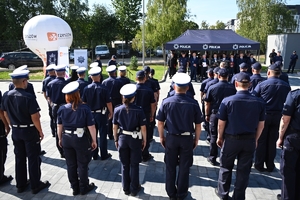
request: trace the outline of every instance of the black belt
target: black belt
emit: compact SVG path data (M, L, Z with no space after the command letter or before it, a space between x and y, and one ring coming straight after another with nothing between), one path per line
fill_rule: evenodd
M255 134L241 134L237 135L225 134L225 140L226 138L240 140L253 139L255 138Z

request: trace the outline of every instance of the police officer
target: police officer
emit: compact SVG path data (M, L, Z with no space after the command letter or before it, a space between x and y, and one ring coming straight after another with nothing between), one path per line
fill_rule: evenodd
M250 77L250 81L251 83L249 88L249 92L252 93L256 86L261 82L265 80L267 80L263 77L262 77L260 73L262 68L260 63L258 62L257 62L253 64L251 68L252 68L252 74L254 74Z
M239 73L241 68L240 67L241 64L244 63L246 64L247 66L246 62L247 64L247 61L244 57L244 53L241 52L239 55L239 56L236 60L236 66L235 73Z
M80 96L82 96L84 88L89 84L88 82L84 80L86 71L86 68L85 67L81 67L76 70L78 77L77 81L79 84L79 90Z
M121 162L122 180L122 184L123 190L126 195L136 196L141 188L139 181L139 163L141 162L142 154L142 149L144 149L146 145L147 140L146 131L146 118L143 109L133 104L135 96L136 90L136 84L127 84L121 88L120 92L123 96L123 104L117 107L114 112L113 123L113 131L114 135L115 145L119 152L119 157ZM120 130L118 133L118 128Z
M193 51L192 56L190 59L190 66L189 66L191 71L190 72L191 80L193 80L193 78L196 83L197 81L197 72L199 65L199 60L196 55L196 52L194 52Z
M222 199L229 199L228 195L230 190L232 171L235 159L238 158L237 165L235 186L232 199L237 200L241 200L245 199L245 192L248 182L251 169L253 156L258 138L259 138L264 125L265 111L265 103L260 99L251 95L248 90L250 83L250 77L245 73L239 73L235 78L235 85L237 92L235 95L225 98L221 103L217 116L219 120L218 123L218 132L217 145L221 148L220 159L220 168L218 182L218 186L215 191L217 195Z
M99 66L98 62L94 62L90 64L90 68L96 67L100 67ZM101 70L100 77L100 82L101 84L103 80L102 69L100 66ZM93 81L89 75L88 77L88 81L87 81L90 85Z
M113 108L111 115L113 114L113 111L116 106L122 104L122 97L120 93L120 90L122 86L123 86L121 81L115 76L117 76L116 71L117 70L115 65L111 65L105 69L108 72L109 76L107 79L103 80L102 84L108 88L109 94L111 98L112 106L112 110ZM113 140L112 123L112 119L111 117L108 121L107 126L108 126L107 130L108 136L110 140Z
M65 99L65 95L61 92L64 86L68 83L65 79L65 75L66 67L65 65L59 65L55 68L56 78L47 84L46 92L47 94L48 101L52 108L52 115L54 119L55 127L57 127L57 112L60 106L66 103ZM56 145L60 154L61 158L65 158L64 157L63 149L59 146L58 141L57 130L55 130L56 140Z
M277 63L275 62L280 61L282 63L283 63L283 59L281 55L281 51L278 51L277 54L273 59L273 63Z
M220 68L218 67L217 67L213 69L214 76L213 80L210 81L206 83L206 85L203 92L205 93L203 94L206 94L210 86L214 85L214 84L218 83L219 79L218 78L218 72Z
M62 91L65 95L66 101L68 103L60 107L57 113L57 117L59 145L63 148L66 160L68 176L69 181L73 190L73 195L77 195L79 194L84 195L95 188L94 182L89 184L88 173L88 165L91 160L91 151L97 148L95 123L90 109L87 104L83 104L80 98L79 88L79 84L76 80L68 84L64 87ZM89 132L86 130L87 128Z
M8 176L4 175L5 167L5 163L7 156L7 144L8 146L7 139L7 135L9 134L10 130L10 128L8 122L5 117L4 114L3 110L1 108L2 94L0 90L0 185L4 184L12 180L13 179L12 176Z
M130 83L131 82L129 78L126 77L126 68L127 70L126 66L123 65L123 66L118 67L119 75L117 78L118 80L122 82L122 85L125 85Z
M100 139L98 145L100 148L101 160L105 160L111 157L107 150L107 120L112 118L113 111L112 107L111 98L108 91L107 87L100 83L100 79L101 67L94 67L89 70L89 74L94 82L90 84L84 89L82 97L82 101L87 104L90 108L92 112L95 121L96 129L96 136L99 132ZM97 147L93 153L93 159L96 160L99 158L98 151L99 151Z
M195 94L194 88L192 83L191 82L187 85L189 85L188 90L186 93L187 95L188 96L192 98L194 98ZM167 98L168 97L173 96L175 95L174 86L174 81L172 81L170 86L170 90L169 90ZM183 69L179 69L177 73L184 73Z
M29 184L27 180L27 166L26 157L28 158L29 176L32 194L36 194L51 184L47 181L43 182L40 181L41 175L41 171L40 167L41 163L40 155L41 147L40 143L44 136L41 126L39 113L40 109L36 100L33 95L25 91L27 84L29 70L21 70L10 74L14 85L15 89L9 91L4 94L2 100L2 110L4 111L4 115L12 128L12 138L14 146L14 150L16 163L15 172L16 174L17 192L20 193L24 192Z
M296 63L298 59L298 54L297 56L296 51L293 51L293 53L290 57L290 61L289 66L287 73L290 73L290 69L292 74L293 74L295 66L296 66Z
M290 199L300 199L300 190L299 192L300 184L299 174L300 158L300 153L299 155L300 148L300 114L299 109L300 103L299 99L300 94L300 90L299 89L292 91L288 94L283 108L282 115L279 128L279 137L277 141L277 146L283 149L282 152L280 164L280 171L282 176L282 180L281 195L277 195L277 200Z
M266 103L266 113L265 126L261 135L258 141L258 145L256 150L255 159L255 167L258 171L262 172L266 170L271 172L275 169L274 159L276 155L276 142L278 138L278 129L281 117L281 113L286 97L288 93L291 89L287 83L283 81L278 78L281 72L280 67L275 64L268 66L267 78L269 78L257 85L253 92L254 96L261 97ZM266 165L267 169L264 168L264 162Z
M78 66L74 65L70 67L71 71L71 75L69 79L67 79L68 83L74 81L76 81L78 78L77 69L80 67Z
M227 70L223 68L218 71L218 76L219 82L209 87L204 99L205 103L205 119L208 123L209 121L210 145L210 150L208 158L207 156L207 161L214 166L217 165L216 159L218 155L218 148L216 142L217 139L218 121L217 115L219 107L221 103L224 98L235 94L237 92L236 91L233 85L228 83L228 76L229 74Z
M179 57L178 64L178 69L182 69L183 73L186 73L187 72L187 68L189 60L186 56L186 52L182 51L181 53L181 57Z
M102 71L102 63L100 59L101 58L99 54L98 56L97 54L96 59L94 62L97 62L99 64L97 66L101 68Z
M281 72L279 78L280 79L284 81L289 84L289 79L288 74L282 71L282 69L283 65L281 61L276 61L274 64L278 66L279 67L280 67Z
M109 60L107 65L108 67L112 65L117 66L117 62L116 61L117 57L114 55L113 54L110 60Z
M239 66L239 72L237 73L241 72L245 73L249 76L250 76L252 75L248 73L248 65L244 62L245 63L241 63ZM231 82L234 86L235 78L236 80L235 76L238 74L236 74L232 77Z
M193 151L198 145L201 130L202 114L199 105L197 101L187 96L186 94L190 80L189 74L179 73L173 76L174 86L176 94L174 96L164 99L157 114L158 126L158 130L160 138L160 142L165 149L166 178L166 190L170 199L183 199L188 195L189 179L189 169L193 163ZM178 178L176 174L176 166L179 165ZM166 129L167 135L164 135L164 129ZM177 185L176 182L176 176L177 178Z
M136 73L136 79L137 83L136 85L137 89L134 102L135 105L142 107L143 110L146 118L146 124L147 140L146 145L142 153L142 156L143 162L147 162L149 160L153 158L153 157L149 152L150 141L151 137L152 126L151 122L155 119L154 118L156 107L156 102L154 97L154 93L152 89L148 87L145 83L146 79L146 75L144 71L141 70Z
M274 63L274 59L273 61L274 57L278 54L275 52L275 49L272 49L272 51L269 55L270 61L270 65Z
M45 99L47 100L47 99L46 89L48 84L49 83L56 78L55 71L56 70L54 70L56 66L55 64L52 64L46 67L46 73L49 75L43 80L42 85L42 91ZM48 101L47 101L48 105L49 114L50 120L50 125L52 136L55 137L56 127L55 120L52 114L52 108Z

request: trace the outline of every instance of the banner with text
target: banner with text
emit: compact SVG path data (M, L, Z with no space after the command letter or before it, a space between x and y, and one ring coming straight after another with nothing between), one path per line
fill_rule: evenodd
M59 47L59 52L58 50L59 54L58 65L66 65L66 72L65 79L68 79L70 77L69 74L70 69L69 66L69 48L67 47Z

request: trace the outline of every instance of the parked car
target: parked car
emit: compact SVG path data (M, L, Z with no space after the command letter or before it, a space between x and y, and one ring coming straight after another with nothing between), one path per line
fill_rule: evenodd
M157 47L155 51L155 56L158 57L163 57L163 49L161 47ZM168 52L169 51L165 51L166 57L168 53Z
M0 67L7 68L13 70L18 67L22 65L26 65L29 67L43 67L43 62L41 58L40 58L35 54L31 52L6 52L8 53L3 53L0 58Z
M150 53L151 55L152 58L154 54L154 50L152 49L146 49L146 57L150 57ZM139 51L138 54L139 57L142 57L142 51Z
M95 48L95 53L96 57L98 55L101 57L109 58L110 56L110 52L108 47L106 46L108 45L97 45Z
M117 56L121 57L124 56L125 57L129 57L130 53L130 50L128 46L125 45L121 46L123 45L118 45L117 50Z

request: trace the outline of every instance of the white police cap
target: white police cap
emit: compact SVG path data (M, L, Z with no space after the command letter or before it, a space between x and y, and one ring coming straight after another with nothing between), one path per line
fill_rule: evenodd
M100 67L98 65L98 62L94 62L90 64L90 68L96 67Z
M118 67L118 70L121 71L126 71L127 67L123 65L123 66Z
M120 94L124 96L124 98L130 98L134 96L135 96L136 90L136 84L127 84L123 86L120 90Z
M85 67L79 67L76 71L78 74L83 73L87 70Z
M18 71L14 71L8 75L12 76L10 77L13 79L28 78L29 72L29 70L20 70Z
M191 79L189 75L185 73L176 73L173 77L172 79L175 84L179 86L179 87L188 85L190 83Z
M78 91L79 85L80 84L76 81L73 81L69 83L65 86L64 87L62 90L62 93L66 94L70 94L75 92Z
M88 74L92 76L96 76L100 74L101 72L101 68L99 67L95 67L91 68L88 72Z
M71 69L72 70L76 70L80 67L78 66L74 65L70 67Z
M66 65L58 65L53 69L56 69L54 70L58 72L61 71L66 71Z
M12 72L15 72L25 70L27 70L28 65L27 67L27 65L23 65L17 68Z
M46 67L46 71L51 71L55 69L56 65L55 64L51 64Z
M116 71L116 66L115 65L111 65L107 67L106 70L109 74L110 73Z

